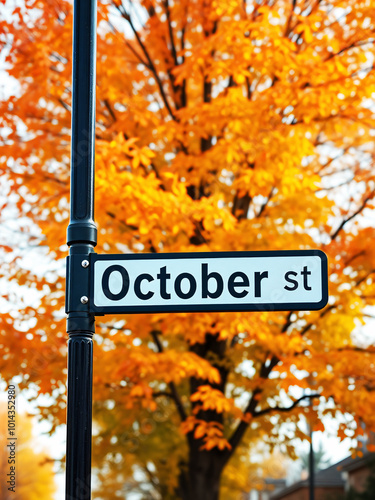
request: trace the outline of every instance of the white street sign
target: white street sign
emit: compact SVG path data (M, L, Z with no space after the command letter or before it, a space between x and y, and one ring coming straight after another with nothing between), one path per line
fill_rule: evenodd
M97 314L130 313L228 311L259 311L316 310L323 308L327 304L328 294L327 256L318 250L292 251L236 252L156 254L99 255L91 254L91 287L90 310Z

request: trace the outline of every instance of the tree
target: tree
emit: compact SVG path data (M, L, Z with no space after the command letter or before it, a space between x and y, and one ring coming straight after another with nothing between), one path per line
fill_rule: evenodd
M0 419L2 426L0 437L0 468L1 478L0 491L2 500L53 500L56 487L54 480L53 465L52 461L46 453L35 451L35 439L32 435L32 423L30 418L22 414L16 414L16 433L17 439L15 451L15 466L12 461L13 457L10 453L10 450L6 426L8 421L8 409L6 403L0 404ZM15 467L16 478L15 492L7 489L12 486L6 482L9 480L10 469L11 465Z
M370 218L374 204L373 137L374 47L373 0L297 0L103 0L99 3L97 131L96 156L96 217L99 229L98 253L292 249L321 248L328 254L330 266L330 303L324 310L316 312L140 315L99 319L95 350L94 399L95 421L94 464L112 485L100 498L112 498L131 480L143 488L143 498L218 499L220 480L234 454L248 449L256 437L292 453L291 437L305 437L298 427L299 416L307 414L320 430L322 413L351 413L353 420L340 426L339 435L361 432L359 420L375 428L375 413L371 410L374 381L374 350L358 341L354 333L363 324L374 301L374 229ZM11 241L1 248L7 253L1 271L6 280L34 288L39 305L18 304L1 318L2 343L1 372L6 381L16 374L22 376L21 389L31 387L54 397L54 407L40 409L42 418L49 418L53 428L65 421L65 325L62 310L64 284L61 271L66 253L65 229L68 224L72 6L70 1L24 0L23 5L4 2L14 14L0 23L1 37L9 74L18 82L17 92L1 102L2 145L1 170L8 197L3 217L13 215L32 245L40 244L61 267L41 277L36 266L27 269ZM313 396L323 403L307 409L303 402ZM301 396L309 381L314 380L314 395Z

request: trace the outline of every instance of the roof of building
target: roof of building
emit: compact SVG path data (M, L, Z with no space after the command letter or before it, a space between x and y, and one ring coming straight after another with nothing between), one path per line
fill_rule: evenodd
M344 486L344 481L342 477L342 471L337 468L338 463L314 474L315 476L315 487L334 487L338 488ZM276 500L281 498L302 488L309 488L309 479L306 479L293 484L271 495L271 500Z
M362 457L357 457L353 458L350 456L340 462L336 465L343 471L348 471L348 472L356 470L362 467L371 465L375 463L375 453L367 451L363 453Z
M285 486L286 482L286 480L284 479L266 478L265 481L266 484L270 485L274 485L275 487L284 486Z
M357 457L353 458L350 456L335 464L325 469L320 471L315 474L315 487L337 488L344 486L344 480L342 476L342 472L350 472L373 463L375 464L375 453L365 452L362 457ZM302 488L309 488L309 479L306 479L293 484L283 489L276 492L271 496L271 500L277 500L282 498L288 494L295 492Z

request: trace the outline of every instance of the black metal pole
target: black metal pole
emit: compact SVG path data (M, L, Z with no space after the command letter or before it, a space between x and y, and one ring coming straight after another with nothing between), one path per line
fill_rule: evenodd
M315 468L314 459L313 436L313 431L311 422L310 421L309 427L310 439L309 462L309 500L315 500ZM310 400L310 404L312 407L313 403L312 400Z
M68 343L68 381L67 414L66 483L66 500L89 500L91 496L91 452L92 430L92 381L93 347L92 337L95 331L95 317L90 311L89 279L90 253L92 253L97 242L97 231L94 221L94 157L95 135L96 33L96 0L74 0L73 35L72 127L71 170L71 208L70 221L67 232L67 243L70 248L67 266L66 302Z

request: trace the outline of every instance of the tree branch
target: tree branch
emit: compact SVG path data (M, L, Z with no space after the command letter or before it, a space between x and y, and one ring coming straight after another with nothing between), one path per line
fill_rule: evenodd
M187 417L185 410L175 385L174 382L170 382L168 385L170 389L171 393L163 394L170 396L174 401L176 405L179 414L182 421L185 421ZM159 338L157 330L152 330L151 335L159 353L165 352Z
M353 352L358 352L366 354L375 354L375 348L373 347L363 348L355 346L347 346L336 349L338 352L342 352L346 351ZM374 316L366 315L365 316L367 317L374 318Z
M109 113L113 121L113 123L117 121L117 119L113 109L112 108L108 100L109 99L106 99L103 101L105 106Z
M359 286L362 282L366 280L369 276L375 272L375 269L370 270L365 276L364 276L358 280L355 284L355 286Z
M356 48L365 45L374 43L372 39L368 39L366 40L360 40L356 42L354 42L338 51L338 52L331 54L326 58L324 62L328 61L333 58L339 55L352 48Z
M266 200L262 205L260 208L259 212L256 214L256 218L259 218L263 213L274 194L276 188L272 187L267 199Z
M127 40L125 42L126 45L130 50L136 57L139 61L142 64L147 68L150 70L151 70L150 66L143 59Z
M321 395L317 393L315 394L307 394L294 401L293 404L288 407L278 407L280 406L266 408L257 412L253 413L253 417L258 417L267 414L274 412L272 411L283 412L288 412L292 410L298 406L300 402L306 399L320 398L322 396Z
M175 66L176 65L177 67L178 63L177 56L176 47L174 39L172 26L171 21L171 15L170 11L169 0L164 0L164 5L166 13L168 28L170 38L171 46L171 51Z
M374 195L374 191L372 191L363 201L359 208L351 215L347 217L347 218L343 220L337 229L331 236L331 240L335 240L338 235L347 223L363 211L367 204L373 197Z
M301 330L300 335L301 337L305 335L311 328L316 322L313 322L309 323ZM326 308L320 313L319 318L321 318L325 316L328 312L336 308L338 306L334 305L331 305Z
M231 446L231 450L227 450L226 453L225 462L228 460L242 439L249 425L249 422L242 420L237 427L229 440L228 440ZM259 373L261 378L267 379L275 366L279 363L280 359L274 354L269 361L268 354L267 355L267 359L263 363ZM258 403L258 396L262 393L262 389L256 388L253 392L248 404L244 412L245 416L248 412L254 417L255 409ZM292 323L292 319L293 311L290 311L286 317L285 322L280 332L284 334Z
M71 108L67 103L66 104L60 96L57 100L64 109L70 113L71 112Z
M288 19L286 25L284 36L286 38L289 36L291 24L292 19L295 12L295 9L297 4L297 0L292 0L292 6L290 14L288 17Z
M365 251L363 250L359 252L350 257L345 263L345 266L347 266L357 258L363 255L365 255Z
M114 3L114 5L120 13L124 19L128 22L148 62L148 66L154 77L157 83L163 102L167 109L169 114L174 121L176 121L176 118L171 108L158 73L155 67L147 49L145 45L142 41L139 34L135 28L130 15L123 7Z

